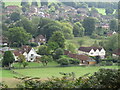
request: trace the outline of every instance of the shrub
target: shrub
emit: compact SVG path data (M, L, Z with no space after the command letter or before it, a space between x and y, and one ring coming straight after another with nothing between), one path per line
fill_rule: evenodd
M80 60L75 59L71 58L69 60L70 64L75 64L76 65L80 63Z
M106 65L106 61L102 61L98 64L101 66L105 66Z
M110 66L114 64L113 63L112 61L106 61L106 65Z
M62 65L69 65L70 63L68 58L60 58L58 61L59 64Z

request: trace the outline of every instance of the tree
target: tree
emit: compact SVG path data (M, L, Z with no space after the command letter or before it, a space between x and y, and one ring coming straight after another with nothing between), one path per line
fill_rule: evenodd
M43 66L47 66L48 62L54 61L53 60L52 56L48 55L50 56L45 55L41 57L40 60L42 62Z
M59 59L62 54L63 56L64 52L62 48L59 48L55 50L54 55L54 59Z
M21 6L23 6L28 7L29 5L28 0L22 0L21 2Z
M20 65L23 65L24 69L28 64L26 61L26 60L25 56L21 54L21 55L18 56L18 58Z
M79 40L78 43L81 47L84 43L84 40Z
M50 48L49 50L48 46L44 45L41 45L38 49L38 54L43 55L50 55L51 53L50 52Z
M21 27L15 27L13 28L9 28L7 36L9 41L11 44L15 43L19 46L20 45L22 45L28 42L28 40L30 40L32 36L28 33Z
M109 26L110 26L110 30L115 31L117 31L118 27L118 25L117 20L113 19L112 21L111 19Z
M26 31L27 33L31 33L33 36L35 34L36 30L33 29L34 25L31 21L24 17L25 18L23 18L18 22L14 25L17 27L23 27Z
M41 2L40 1L42 7L43 6L45 5L48 6L48 0L40 0Z
M85 29L85 35L92 35L92 34L95 30L95 19L91 17L88 17L84 19L83 22L83 26Z
M119 34L114 34L116 35L112 35L112 36L108 38L107 42L105 44L105 48L107 51L107 52L111 53L115 50L119 48L120 48L120 44L119 46L120 40L119 42L120 39Z
M15 22L19 20L20 20L20 14L16 12L13 12L10 17L11 20Z
M61 65L69 65L70 63L68 58L60 58L59 60L58 58L58 63Z
M82 37L84 34L84 28L83 28L81 23L80 22L76 22L73 27L73 33L75 37Z
M59 45L55 42L48 41L48 45L49 51L50 49L52 53L53 52L58 48L59 48Z
M56 31L56 33L55 31L50 39L51 42L56 42L59 46L61 48L65 48L65 39L63 33L59 31Z
M10 67L10 66L15 60L15 59L11 51L6 51L4 54L2 62L2 66L5 67Z
M76 53L76 48L75 44L71 43L66 43L66 49L72 52L72 53Z
M109 7L105 9L105 11L106 15L111 14L113 14L114 10L115 9Z
M38 6L38 4L36 0L32 0L32 4L30 5L34 6Z

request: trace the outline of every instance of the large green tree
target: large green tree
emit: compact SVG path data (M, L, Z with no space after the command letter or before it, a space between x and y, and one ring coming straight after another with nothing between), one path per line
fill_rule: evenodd
M107 7L105 10L106 15L113 14L114 10L113 8Z
M118 24L116 19L112 19L114 20L111 20L109 26L110 26L110 30L115 31L119 31L117 30L118 28Z
M48 0L40 0L40 1L41 6L45 6L44 5L48 6Z
M19 46L20 45L22 45L28 42L28 40L30 40L32 36L30 36L32 35L28 33L21 27L15 27L13 28L9 28L7 36L9 41L11 44L15 43Z
M6 51L4 54L2 62L2 66L5 67L10 67L10 66L15 60L15 59L11 51Z
M32 0L32 4L30 5L34 6L38 6L38 4L36 0Z
M15 22L19 20L20 20L20 14L16 12L14 12L10 15L10 19Z
M83 26L85 29L85 35L92 35L92 34L95 30L95 23L96 23L95 19L91 17L88 17L84 19L83 22Z
M73 27L73 33L75 37L82 37L84 34L84 29L81 23L80 22L76 22Z
M44 45L41 45L38 49L38 54L43 55L50 55L51 53L50 52L50 48L49 50L48 46Z
M65 48L65 38L62 32L58 31L56 31L56 33L55 31L50 39L51 42L56 42L60 48Z

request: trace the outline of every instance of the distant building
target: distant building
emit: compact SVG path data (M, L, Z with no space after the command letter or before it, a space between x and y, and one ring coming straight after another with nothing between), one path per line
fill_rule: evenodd
M91 56L98 56L102 59L104 59L106 54L106 50L105 52L104 48L98 47L81 47L78 49L78 53L81 54L85 54Z
M36 59L42 57L36 53L36 52L32 47L28 46L24 45L26 46L21 46L23 47L19 50L15 50L13 53L15 58L15 61L18 61L18 56L22 54L23 55L25 56L26 60L27 61L28 61L32 62L38 60Z
M81 54L74 54L69 51L65 50L64 53L66 55L71 58L77 59L80 60L80 64L92 65L97 63L96 62L96 61L87 55Z
M115 50L112 55L112 56L117 57L119 57L120 55L120 48L116 50Z
M30 42L32 42L37 43L40 47L41 44L45 44L46 43L46 39L43 35L39 35L36 37L31 39Z

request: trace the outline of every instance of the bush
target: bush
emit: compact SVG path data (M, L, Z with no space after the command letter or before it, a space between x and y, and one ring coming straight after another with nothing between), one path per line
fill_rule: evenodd
M109 66L113 65L113 62L111 61L106 61L106 65Z
M106 61L102 61L98 64L101 66L105 66L106 65Z
M58 63L61 65L69 65L70 63L68 58L60 58L59 60L58 58Z
M71 58L69 60L70 64L75 64L76 65L80 63L80 60L75 59Z

